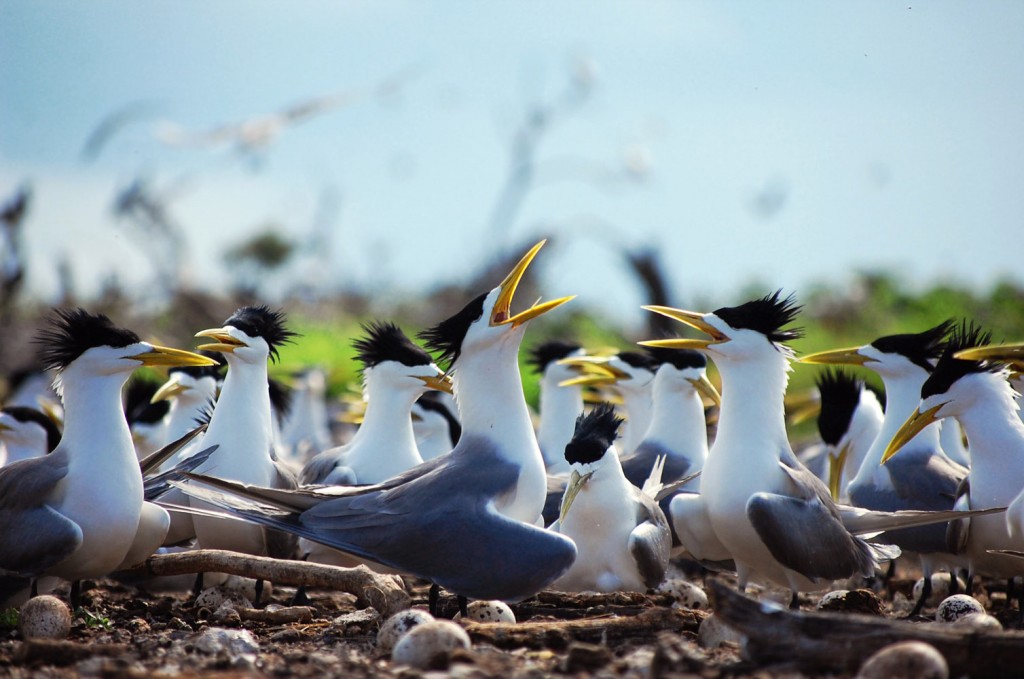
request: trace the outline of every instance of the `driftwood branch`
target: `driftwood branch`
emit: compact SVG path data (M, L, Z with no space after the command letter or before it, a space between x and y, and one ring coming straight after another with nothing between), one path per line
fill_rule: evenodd
M721 583L711 583L715 610L726 623L748 637L743 650L747 659L759 665L784 663L806 673L855 672L868 657L885 646L898 642L916 640L931 644L946 658L952 676L970 675L973 679L1009 676L1024 666L1024 632L978 632L959 627L914 623L861 615L790 611L771 603L760 603L737 593Z
M141 564L117 574L132 577L153 577L205 572L218 572L269 581L279 585L302 586L343 591L355 595L360 605L372 607L386 617L409 607L412 601L397 576L378 574L366 567L344 568L321 564L251 556L223 550L193 550L179 553L154 555Z
M654 641L660 632L696 632L706 613L699 611L664 608L650 608L634 616L595 618L576 620L545 622L530 622L514 624L462 622L473 642L484 642L503 649L526 648L563 650L572 642L582 642L613 645L624 641L647 642Z

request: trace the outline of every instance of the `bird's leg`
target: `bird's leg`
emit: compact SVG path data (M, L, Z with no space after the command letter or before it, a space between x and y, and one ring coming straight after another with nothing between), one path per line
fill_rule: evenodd
M461 614L463 619L468 619L468 601L466 597L461 595L457 595L457 599L459 610Z
M432 584L429 590L428 597L428 610L431 615L436 617L438 612L438 606L440 594L440 587L436 584Z
M914 618L919 615L925 604L925 603L932 593L932 583L930 574L925 574L923 581L922 591L920 596L911 612L906 617L909 619Z
M75 611L80 608L81 596L81 580L75 580L71 583L70 594L71 611Z
M255 585L255 599L253 603L254 608L258 608L261 600L264 587L264 583L263 579L257 579Z
M949 593L952 595L958 593L959 587L959 581L957 573L955 568L951 568L949 575L950 575Z
M970 596L973 596L973 577L974 575L972 571L968 569L965 581L965 593Z
M798 593L796 590L793 590L791 596L789 607L790 610L799 610L799 606Z
M307 606L312 604L312 602L308 596L304 585L298 587L290 603L291 606Z
M197 599L202 591L203 587L204 574L200 572L196 574L193 589L193 599Z
M38 578L32 578L30 588L30 597L33 598L38 596Z

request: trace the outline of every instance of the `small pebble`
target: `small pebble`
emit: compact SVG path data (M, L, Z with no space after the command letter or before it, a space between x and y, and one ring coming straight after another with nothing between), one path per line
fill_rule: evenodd
M868 658L856 676L856 679L949 679L949 670L945 659L938 650L926 643L917 641L908 641L890 645L880 650Z
M947 572L939 572L931 575L932 591L925 603L928 607L936 606L943 600L950 595L951 574ZM919 578L914 585L912 596L914 603L919 599L923 590L924 582L924 578ZM957 578L958 587L961 592L966 590L966 586L962 579Z
M28 600L20 607L18 626L22 639L62 639L67 637L71 628L71 613L67 605L61 600L56 597L48 595L41 595Z
M380 627L377 637L377 646L382 652L389 653L394 647L398 640L413 628L423 623L433 621L434 617L426 611L421 609L407 609L391 616Z
M875 594L869 590L862 589L854 590L835 590L827 593L818 601L817 610L825 611L855 613L873 615L883 615L881 602Z
M244 654L255 654L259 652L259 645L252 633L247 630L232 630L221 628L211 627L198 634L194 642L195 648L201 652L213 655L221 652L225 652L232 656Z
M447 669L450 654L457 649L470 649L470 639L465 630L457 624L448 620L435 620L418 625L398 640L392 652L392 660L396 663L410 666L419 669Z
M726 643L732 643L741 644L745 637L733 628L725 624L715 613L702 620L698 629L697 640L699 646L706 649L714 649Z
M471 602L467 605L467 614L466 619L470 621L488 623L515 623L516 619L514 614L510 607L504 602L495 600L491 601L480 600ZM461 614L455 617L456 621L461 618Z
M702 588L681 578L665 579L656 589L657 592L669 595L674 599L672 607L690 609L706 610L709 606L708 597Z
M946 598L939 605L936 611L935 621L949 623L954 622L960 618L973 613L985 613L984 607L974 598L964 594L957 594Z
M970 613L955 620L953 624L957 626L966 628L972 631L999 631L1003 630L1003 626L998 619L986 613Z

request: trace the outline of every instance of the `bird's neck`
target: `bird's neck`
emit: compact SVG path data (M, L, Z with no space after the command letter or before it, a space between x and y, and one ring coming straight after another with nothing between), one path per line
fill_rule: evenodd
M130 431L125 416L121 399L121 391L127 379L127 374L83 377L68 370L62 375L63 391L62 399L64 410L64 431L62 439L75 445L71 453L75 460L94 453L106 460L135 463L136 459Z
M748 361L718 360L718 366L722 381L722 402L716 438L711 454L715 455L716 450L739 450L739 454L746 454L742 449L746 447L746 441L755 440L757 450L778 450L789 447L785 424L784 398L789 376L789 358L780 351L777 356Z
M360 444L365 440L375 441L374 447L366 452L374 456L386 455L406 457L405 463L410 467L422 461L417 450L410 412L413 404L419 395L419 390L401 389L392 388L388 385L376 383L371 376L366 387L367 403L363 421L350 443L350 462L354 463L362 447Z
M920 401L920 389L928 375L922 370L919 374L903 375L898 378L882 376L886 397L886 406L881 427L863 460L854 479L858 483L862 483L873 477L886 473L881 466L881 461L888 444L899 429L916 409ZM936 424L930 424L906 444L904 448L936 451L940 450L940 427Z
M238 363L230 366L224 382L206 434L207 440L219 440L223 437L236 438L242 433L251 440L253 436L266 437L266 444L261 451L252 451L251 455L262 454L268 455L273 432L267 368L265 364L253 364ZM244 428L241 433L237 428Z
M706 457L708 448L703 404L699 393L688 385L681 387L677 382L655 377L652 396L653 402L651 422L644 439L661 442L671 452L692 460L695 456L702 460Z
M558 377L551 375L545 375L540 382L540 396L541 415L537 435L542 451L546 455L545 463L549 466L558 462L564 452L564 445L572 438L576 419L583 411L582 389L578 386L558 387ZM557 450L560 445L563 449Z
M626 421L623 425L624 430L619 447L623 455L627 455L633 452L644 438L652 419L652 397L650 388L633 388L623 389L618 389L623 399L623 406L626 416Z
M971 457L971 499L988 496L987 501L1007 503L1020 492L1021 480L1024 476L1024 424L1019 417L1013 391L1001 375L987 373L964 378L984 382L984 389L979 389L974 402L957 417L969 441Z
M187 396L183 398L184 394L173 399L166 419L167 423L166 437L168 442L175 440L197 426L196 418L200 415L207 399L197 396Z

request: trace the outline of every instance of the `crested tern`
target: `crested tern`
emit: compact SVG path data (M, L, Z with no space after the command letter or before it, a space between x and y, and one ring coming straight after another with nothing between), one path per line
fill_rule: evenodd
M61 433L54 422L47 415L36 409L23 406L8 406L0 410L0 466L44 455L52 451L60 441Z
M540 420L537 429L537 439L549 474L567 473L569 468L564 457L565 446L572 438L576 420L583 411L582 387L575 385L562 386L562 383L579 375L578 370L559 361L564 358L582 356L586 354L578 343L552 339L531 349L528 362L540 376L539 385Z

